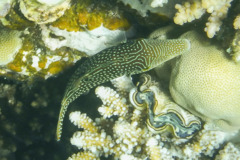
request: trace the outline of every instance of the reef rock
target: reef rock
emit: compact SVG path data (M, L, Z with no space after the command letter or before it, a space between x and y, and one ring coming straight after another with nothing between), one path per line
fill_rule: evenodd
M48 1L42 0L21 0L19 1L20 5L20 9L26 18L39 24L53 22L64 14L65 10L69 8L70 6L70 0L57 0L46 2Z

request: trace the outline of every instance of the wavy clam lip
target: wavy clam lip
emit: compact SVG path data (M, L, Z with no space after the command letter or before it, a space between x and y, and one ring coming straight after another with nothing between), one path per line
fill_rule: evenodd
M40 0L40 4L38 0L20 0L20 9L24 16L28 19L37 23L38 24L43 24L53 22L55 21L64 14L64 13L70 6L70 4L71 0L56 0L52 2L46 3L49 1L41 0Z
M146 111L148 115L147 122L148 129L154 133L159 133L167 131L169 131L176 137L182 139L188 139L195 135L201 128L201 121L196 117L190 114L182 109L174 103L167 103L166 106L162 106L158 104L158 100L155 96L160 96L156 90L160 90L155 86L150 87L149 84L151 84L151 77L148 75L143 74L145 75L142 75L140 81L137 85L137 88L133 88L129 93L130 101L133 105L135 107L140 110L146 109ZM143 86L147 84L149 86ZM158 110L158 113L156 113L156 110ZM140 89L143 88L145 89Z

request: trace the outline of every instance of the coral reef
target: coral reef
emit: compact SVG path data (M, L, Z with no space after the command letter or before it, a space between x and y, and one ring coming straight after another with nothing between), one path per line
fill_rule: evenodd
M239 12L240 6L237 0L193 0L187 1L189 0L183 1L166 1L162 0L160 1L156 0L150 1L142 1L138 0L132 1L119 0L126 5L130 5L131 8L137 10L141 16L146 17L150 15L149 12L156 13L160 16L164 15L170 19L174 21L174 23L179 25L186 26L185 23L193 22L192 24L196 23L198 25L202 25L206 20L207 15L208 19L206 25L203 30L204 30L209 38L217 37L217 38L223 45L224 49L226 49L228 53L232 56L234 61L239 62L239 44L235 42L238 41L239 37L238 31L234 31L233 28L239 31ZM175 9L170 8L175 6ZM193 21L197 19L199 21ZM235 37L231 36L235 34Z
M153 160L166 159L239 159L240 155L239 140L239 95L240 27L240 4L238 0L116 0L0 0L0 138L0 160L25 159L50 159L54 160L67 159L129 159L136 160L149 159ZM55 134L59 108L66 84L74 69L85 70L82 64L90 62L93 56L100 56L105 49L110 52L105 59L108 65L110 57L114 58L110 47L116 48L130 43L132 39L146 38L155 28L160 28L148 38L164 42L168 39L188 38L191 44L191 48L181 56L177 57L158 66L152 63L150 68L140 71L146 71L154 67L157 72L151 71L147 72L150 76L128 75L116 79L108 78L112 83L105 83L101 86L97 86L95 78L86 77L86 85L90 80L94 81L96 94L91 90L88 95L83 95L70 106L70 121L64 121L64 131L61 142L56 142ZM117 63L116 67L125 70L126 66L121 65L128 56L124 56ZM90 68L96 68L98 63L92 62ZM193 29L201 35L188 31ZM110 74L108 68L103 75ZM132 57L140 59L137 53ZM68 70L71 66L80 64L72 68ZM82 76L77 74L78 78Z
M8 11L2 10L4 15L0 17L2 26L0 26L1 36L1 42L6 44L0 48L0 52L3 53L4 47L8 49L8 54L1 54L0 71L0 75L10 78L22 81L26 80L31 81L40 78L45 79L58 74L74 64L83 57L91 56L108 47L126 41L126 31L130 26L127 20L121 14L116 7L110 10L110 5L103 4L94 9L89 9L95 5L92 0L81 2L73 1L70 6L70 0L60 1L53 1L49 2L45 1L38 1L34 0L30 1L20 0L19 3L11 3L14 1L5 1L1 2L1 6L11 6L5 9ZM10 35L21 35L21 44L20 42L20 38L15 38L9 43L9 39L14 37ZM14 47L6 47L10 45L19 44ZM74 20L70 23L66 23L67 20ZM48 25L41 24L43 23L48 23ZM20 9L22 13L18 13ZM95 15L99 15L98 19ZM25 15L28 19L22 16ZM60 15L63 17L59 19Z
M222 156L233 156L232 153L238 153L239 151L233 143L231 147L227 144L225 148L218 153L217 149L221 148L228 139L234 136L237 132L230 133L214 130L211 123L204 124L204 128L193 137L189 139L180 139L176 137L172 137L172 130L165 130L160 133L155 133L148 129L146 123L149 116L147 111L142 108L139 111L139 107L135 108L127 99L129 91L130 90L135 88L130 79L125 77L123 78L119 78L114 80L119 88L115 89L121 91L121 94L108 87L98 86L95 91L97 96L102 100L103 104L102 106L98 108L101 117L93 120L85 114L78 111L72 112L69 117L71 122L84 130L75 132L71 139L71 144L83 150L76 154L74 154L67 159L74 160L83 157L87 159L94 157L96 160L103 156L109 159L122 159L126 158L136 160L150 158L151 160L168 159L196 159L203 158L208 159L217 153L217 157ZM166 91L155 82L151 81L146 85L141 87L153 91L155 90L155 101L157 101L157 105L155 111L160 114L164 109L169 107L170 99ZM125 85L119 85L118 81L124 79L125 79ZM124 84L122 80L120 83ZM129 86L127 88L123 86Z

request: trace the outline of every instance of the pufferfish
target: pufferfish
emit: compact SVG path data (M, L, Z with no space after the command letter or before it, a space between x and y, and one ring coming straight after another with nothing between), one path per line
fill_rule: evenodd
M57 126L56 137L58 141L61 139L63 120L67 109L70 103L72 102L84 93L89 91L91 88L115 78L125 75L130 75L137 74L148 71L165 62L173 58L182 54L190 49L190 42L186 39L159 40L157 39L138 39L136 40L131 40L117 46L112 47L104 50L97 54L87 59L83 64L78 67L68 83L62 102Z

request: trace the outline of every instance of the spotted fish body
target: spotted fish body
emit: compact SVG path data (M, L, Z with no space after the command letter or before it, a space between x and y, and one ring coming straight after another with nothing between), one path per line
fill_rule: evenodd
M181 54L185 51L189 50L190 46L190 42L186 39L168 40L146 39L140 39L136 40L131 40L126 43L106 49L95 55L86 60L75 72L71 78L68 85L63 99L61 104L61 108L58 121L57 128L57 140L60 140L61 136L63 119L68 106L71 102L78 98L79 96L88 91L92 88L100 84L115 78L125 75L131 75L141 73L149 70L164 62L173 58Z

